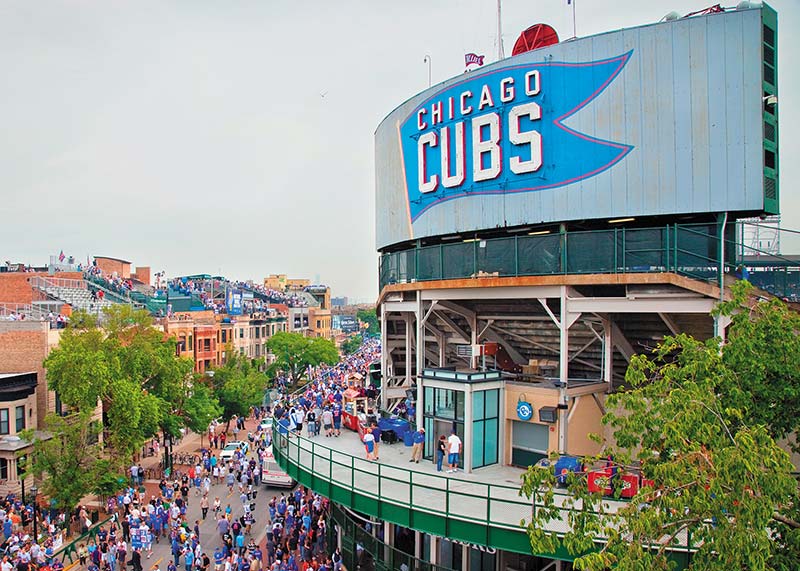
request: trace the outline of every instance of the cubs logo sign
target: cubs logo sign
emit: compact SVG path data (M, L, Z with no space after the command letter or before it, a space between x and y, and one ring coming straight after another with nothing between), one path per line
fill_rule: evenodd
M565 124L569 118L588 105L614 81L631 57L632 51L610 59L580 63L554 62L527 63L469 76L430 97L415 109L399 126L410 214L412 222L430 208L440 203L470 196L540 191L560 187L592 177L608 169L621 160L634 148L630 145L601 139L581 132ZM598 114L593 123L608 122L612 119Z

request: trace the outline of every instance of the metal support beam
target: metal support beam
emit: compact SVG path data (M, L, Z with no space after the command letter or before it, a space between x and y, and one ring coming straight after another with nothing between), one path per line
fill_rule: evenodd
M651 314L666 313L694 313L709 314L716 303L714 299L703 297L696 297L692 298L663 296L659 298L654 297L640 298L623 297L613 298L576 298L570 299L570 310L579 313L647 313Z
M611 330L613 343L621 353L626 360L626 361L630 362L631 357L636 354L636 352L621 330L619 328L612 320L611 325Z
M568 432L568 421L566 408L561 408L568 403L567 397L569 362L569 344L567 316L569 309L566 288L562 286L561 290L560 305L561 324L559 326L559 378L560 382L559 409L558 444L559 452L563 454L567 454Z
M381 346L383 349L381 352L381 397L380 395L382 409L387 409L387 403L386 390L388 387L388 363L392 351L387 351L387 333L386 304L382 304L380 311L381 335Z
M527 362L525 358L506 340L501 336L491 327L487 323L487 327L485 330L484 335L489 341L498 343L503 347L516 364L523 364Z
M459 304L450 301L442 300L438 300L439 307L443 308L451 312L456 313L460 315L469 320L476 318L476 313L470 309L466 308Z
M436 311L434 313L438 319L439 319L452 331L457 335L462 338L465 343L470 343L470 336L462 329L450 318L444 314Z
M675 323L673 319L667 314L662 312L657 313L661 319L668 328L672 335L678 335L680 331L678 327Z
M425 356L424 325L422 318L424 311L424 304L421 296L421 292L417 290L417 300L418 306L416 323L417 327L416 362L416 384L417 388L416 403L417 410L416 417L417 426L422 426L423 418L423 392L422 383L420 380L425 361Z
M613 351L612 328L612 323L611 319L605 318L603 321L603 377L604 381L607 385L609 393L613 390Z

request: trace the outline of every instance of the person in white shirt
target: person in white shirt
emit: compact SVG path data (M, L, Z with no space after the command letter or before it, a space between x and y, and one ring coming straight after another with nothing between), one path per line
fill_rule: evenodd
M459 458L462 448L462 441L453 429L449 438L448 439L448 462L449 466L448 473L453 473L457 472Z

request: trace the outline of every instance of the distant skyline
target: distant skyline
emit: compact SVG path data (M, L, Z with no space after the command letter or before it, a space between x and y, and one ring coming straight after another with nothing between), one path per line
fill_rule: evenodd
M35 2L0 0L0 60L4 79L0 99L3 135L0 139L0 261L42 264L61 251L83 262L88 254L114 256L169 274L220 273L232 279L262 280L267 274L280 273L330 284L334 296L373 301L377 295L377 258L375 244L373 132L382 118L399 104L428 86L428 54L433 84L464 72L464 53L484 54L487 63L497 60L495 0L323 1L125 1L55 0ZM800 176L797 139L800 126L800 80L792 62L800 53L800 42L792 31L800 28L800 1L777 0L768 3L778 11L781 190L784 227L800 229L800 203L792 188ZM655 22L672 10L684 14L707 7L712 0L678 0L663 2L577 0L577 35L584 36ZM507 57L519 33L537 21L552 24L562 40L572 37L572 9L565 0L504 0L503 37ZM785 241L784 251L800 253L800 241Z

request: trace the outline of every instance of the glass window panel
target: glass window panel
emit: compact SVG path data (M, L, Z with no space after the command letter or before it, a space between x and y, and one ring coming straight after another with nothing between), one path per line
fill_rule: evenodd
M486 391L482 391L480 392L475 392L472 394L473 402L473 420L481 420L485 417L484 414L484 395Z
M426 458L432 457L433 446L434 432L434 419L430 417L424 419L425 435L425 444L423 456Z
M424 392L424 414L428 415L432 415L434 411L434 397L433 395L434 391L432 387L425 387Z
M455 391L437 388L435 391L435 416L440 418L451 419L455 419Z
M464 420L464 416L465 400L466 393L453 391L456 397L456 409L455 411L457 420Z
M471 445L465 441L464 423L462 422L455 423L456 433L462 441L462 452L459 457L459 468L464 468L464 453L467 445Z
M498 418L485 421L484 432L484 465L494 464L498 462Z
M484 460L484 421L475 421L473 424L472 458L473 468L478 468L485 465Z
M499 398L499 389L493 389L484 392L485 396L485 413L484 418L494 418L499 416L498 402Z

